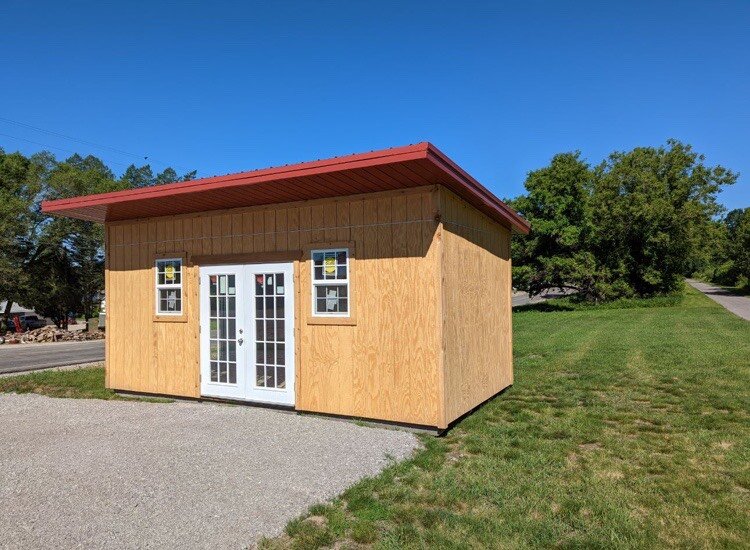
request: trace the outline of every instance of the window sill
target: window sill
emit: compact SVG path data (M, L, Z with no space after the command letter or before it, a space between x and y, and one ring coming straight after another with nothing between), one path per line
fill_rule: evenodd
M153 322L164 322L181 323L185 323L189 321L186 314L180 315L153 315Z
M307 319L307 325L317 325L340 326L356 326L357 323L356 318L350 317L321 317L309 316Z

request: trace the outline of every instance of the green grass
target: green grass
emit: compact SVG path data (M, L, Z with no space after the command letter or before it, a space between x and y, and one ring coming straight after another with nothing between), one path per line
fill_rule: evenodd
M40 371L22 375L0 378L0 392L35 393L52 397L79 398L89 398L111 400L134 400L156 402L170 402L174 400L159 398L146 398L121 396L104 386L104 367L91 367L73 370Z
M745 547L750 539L750 325L690 288L683 297L663 307L594 308L570 311L523 311L514 313L515 385L458 424L445 438L424 437L425 449L408 461L393 465L377 477L359 482L332 502L313 507L308 515L290 523L283 537L260 542L263 548L315 548L323 546L395 548L564 547L682 548Z
M547 312L580 311L611 309L624 309L666 307L676 306L682 303L684 296L683 292L649 298L622 298L607 302L598 303L579 300L574 296L555 298L542 302L513 307L514 312L526 312L530 311Z

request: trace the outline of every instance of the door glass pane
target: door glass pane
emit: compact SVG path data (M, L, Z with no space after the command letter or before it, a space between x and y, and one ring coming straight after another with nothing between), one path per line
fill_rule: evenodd
M286 378L284 332L285 325L284 321L286 305L285 292L285 279L283 273L264 273L255 275L256 297L255 319L256 323L255 346L255 378L257 387L284 389L286 385Z
M237 324L235 303L236 285L236 276L232 274L209 275L209 327L210 381L214 383L229 384L237 384L237 342L236 328Z
M265 367L262 365L256 365L256 385L260 387L264 387L265 385Z
M284 297L277 297L276 300L276 318L279 319L283 319L284 317L284 309L285 311L284 304L285 300Z

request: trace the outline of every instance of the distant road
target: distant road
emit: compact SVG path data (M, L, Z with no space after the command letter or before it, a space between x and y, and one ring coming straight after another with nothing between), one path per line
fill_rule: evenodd
M691 279L686 279L687 283L701 292L705 294L710 298L721 305L729 311L742 318L750 321L750 297L735 294L723 288Z
M6 344L0 345L0 374L29 371L61 366L104 361L104 340L50 343L18 344Z

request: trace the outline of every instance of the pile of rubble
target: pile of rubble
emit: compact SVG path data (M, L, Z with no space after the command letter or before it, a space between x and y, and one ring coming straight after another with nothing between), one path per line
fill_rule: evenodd
M7 332L4 338L6 344L23 343L44 343L51 342L72 341L95 340L104 339L105 336L103 332L72 331L68 330L60 329L53 325L49 325L44 327L21 333Z

